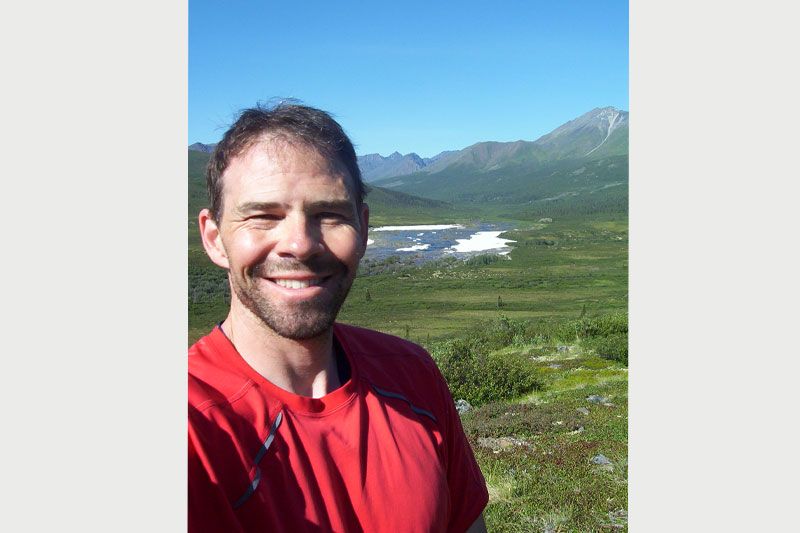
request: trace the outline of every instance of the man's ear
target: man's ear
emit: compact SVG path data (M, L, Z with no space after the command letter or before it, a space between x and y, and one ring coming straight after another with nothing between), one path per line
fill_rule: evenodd
M217 265L224 268L229 269L229 264L226 252L222 243L220 232L208 209L204 209L200 211L198 219L202 242L205 250L210 259Z

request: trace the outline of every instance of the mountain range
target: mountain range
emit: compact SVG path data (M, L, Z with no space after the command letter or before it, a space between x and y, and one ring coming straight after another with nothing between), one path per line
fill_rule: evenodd
M385 178L412 173L422 169L441 159L459 151L445 151L431 158L422 158L413 152L405 155L395 152L387 157L384 157L376 153L358 156L358 164L362 173L362 177L365 182L370 182Z
M581 210L601 208L620 212L627 210L629 112L611 107L593 109L534 141L496 142L480 142L445 156L411 173L373 180L371 185L427 198L445 201L455 204L474 204L515 205L527 209L541 210L568 204Z
M566 123L533 142L520 140L513 142L480 142L460 150L443 152L431 158L421 158L414 152L404 155L396 152L385 158L378 154L357 156L364 182L373 182L388 178L410 174L416 172L437 173L453 165L463 165L482 170L493 170L505 166L509 161L530 163L591 156L595 151L597 156L627 153L627 145L629 113L612 107L594 109L577 118Z
M534 141L495 142L491 141L479 142L460 150L443 152L431 158L421 158L415 153L403 155L396 151L387 157L375 153L357 157L365 181L373 188L384 191L376 194L388 204L412 206L412 197L420 197L415 201L421 209L423 199L445 202L450 205L505 205L519 216L561 209L565 212L627 212L629 112L611 107L594 109L562 125ZM189 147L190 153L204 152L205 160L215 145L196 143ZM385 196L387 192L404 193L399 196Z
M205 144L197 142L187 147L191 151L196 151L209 153L213 151L217 144L218 143L209 144Z

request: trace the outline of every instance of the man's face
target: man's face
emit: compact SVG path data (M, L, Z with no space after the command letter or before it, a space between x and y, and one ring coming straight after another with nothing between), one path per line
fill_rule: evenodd
M352 179L344 167L334 168L312 149L291 146L284 142L267 140L258 143L231 161L223 176L223 208L218 228L224 259L215 262L229 269L233 293L232 305L242 305L279 335L296 340L316 337L330 328L351 286L360 259L366 247L368 215L367 205L357 208Z

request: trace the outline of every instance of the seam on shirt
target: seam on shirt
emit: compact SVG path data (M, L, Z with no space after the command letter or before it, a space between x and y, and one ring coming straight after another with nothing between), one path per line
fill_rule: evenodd
M380 389L373 384L372 387L376 392L384 396L392 398L400 399L404 401L408 404L412 411L418 414L426 416L432 419L438 426L438 422L434 415L427 411L417 407L412 404L408 399L403 396L399 394L387 391Z
M261 475L261 471L258 464L271 445L274 440L275 435L283 417L282 412L279 411L274 421L269 430L268 435L264 442L259 449L254 460L255 468L255 474L253 479L244 493L233 506L234 510L242 505L255 491L260 481Z
M232 405L236 401L242 398L255 383L255 382L248 378L241 388L235 393L225 400L228 405ZM196 409L201 412L215 405L219 405L222 403L212 399L208 399L199 404Z
M304 417L315 418L324 418L332 415L343 409L349 407L359 396L358 390L355 390L350 396L339 405L334 408L320 412L310 412L294 408L290 405L285 403L282 404L284 409L295 415ZM359 381L367 381L363 378L359 378Z

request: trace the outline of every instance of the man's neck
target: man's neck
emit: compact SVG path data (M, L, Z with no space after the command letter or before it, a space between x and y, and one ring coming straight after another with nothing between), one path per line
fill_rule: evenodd
M331 329L314 338L302 340L294 340L282 337L273 331L249 311L236 313L233 308L222 325L223 331L245 361L262 376L280 388L300 396L319 398L339 388L342 384L339 379L333 345L333 333Z

